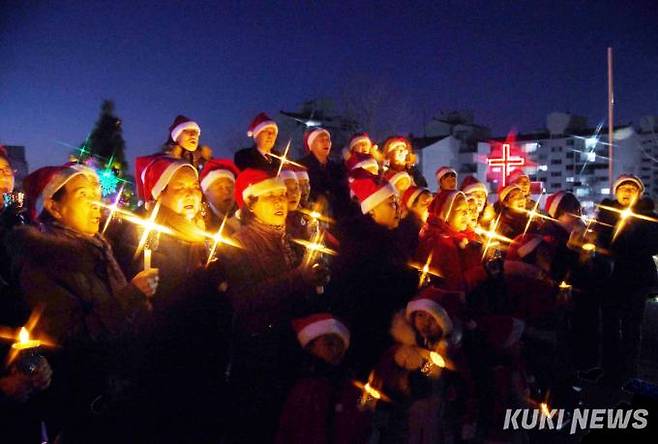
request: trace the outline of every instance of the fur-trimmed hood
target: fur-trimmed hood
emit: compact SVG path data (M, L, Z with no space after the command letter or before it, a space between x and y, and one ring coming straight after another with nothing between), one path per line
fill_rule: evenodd
M413 327L407 318L404 310L402 310L394 314L390 330L391 335L396 342L402 345L422 347L422 345L418 343L416 333ZM440 340L447 346L458 346L461 341L461 327L455 322L455 329L452 334L448 335Z

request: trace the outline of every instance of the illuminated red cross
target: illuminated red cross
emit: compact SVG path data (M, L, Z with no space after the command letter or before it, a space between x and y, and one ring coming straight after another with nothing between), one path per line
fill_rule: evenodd
M511 150L510 144L502 144L502 157L496 158L488 158L487 161L490 167L502 167L502 187L506 186L506 181L508 176L512 169L511 167L523 167L526 163L526 159L522 157L518 156L512 156L510 152Z

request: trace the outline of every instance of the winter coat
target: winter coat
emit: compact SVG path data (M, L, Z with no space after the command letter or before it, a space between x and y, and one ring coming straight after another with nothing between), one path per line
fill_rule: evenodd
M204 229L203 220L189 221L166 207L160 206L156 220L157 224L167 227L172 230L172 234L154 234L150 237L155 240L151 243L152 256L151 267L159 269L159 285L152 302L156 315L167 311L181 299L185 297L183 282L206 264L208 249L207 239L198 232ZM111 237L118 261L125 274L131 277L144 269L143 254L134 257L142 234L142 228L126 221L117 222ZM142 217L149 218L149 212L142 210Z
M496 230L499 234L508 238L512 239L524 233L528 221L528 217L526 213L517 213L506 207L502 207L499 211L499 222ZM541 219L537 218L534 218L527 231L529 233L537 233L541 232L543 223Z
M326 165L321 164L317 159L314 154L310 153L297 161L307 168L310 180L311 190L310 201L326 200L329 204L330 209L336 217L342 217L345 211L345 207L349 204L349 193L347 183L347 178L344 167L342 164L329 159Z
M332 277L327 293L331 294L337 313L351 324L352 344L347 356L360 378L366 377L381 355L390 346L390 337L387 333L391 316L405 305L416 289L418 281L418 273L410 266L398 239L396 231L377 225L370 216L359 213L355 218L339 221L338 231L340 246L340 251L333 264Z
M390 332L396 344L384 354L375 371L375 378L382 392L393 399L392 405L380 404L380 410L395 410L389 413L391 417L402 416L401 430L396 430L395 420L382 429L383 441L387 442L386 436L405 436L405 442L416 443L431 443L452 442L460 431L462 425L474 425L477 417L477 399L474 380L471 375L470 367L461 346L459 334L444 337L435 344L425 344L423 339L416 332L402 310L394 315ZM432 350L445 359L446 367L442 368L431 364L429 355Z
M234 156L234 164L242 171L248 168L263 170L272 172L276 172L279 168L280 160L272 157L263 155L254 144L254 147L238 150ZM271 153L279 156L282 154L273 148Z
M337 367L331 366L313 357L312 362L302 374L290 391L281 415L276 441L280 444L298 444L315 443L319 444L344 443L358 444L368 442L371 413L358 407L363 392L355 386L348 371L342 366Z
M51 433L61 426L72 442L90 440L98 421L90 421L93 400L111 399L125 395L117 390L117 381L133 382L138 361L138 341L134 340L141 329L141 322L147 315L146 297L133 285L128 283L114 259L109 243L100 235L88 237L54 224L46 224L40 229L33 227L22 227L15 230L11 237L10 252L25 300L31 309L44 308L33 334L38 337L45 337L57 344L57 348L44 347L43 352L51 364L53 375L51 387L43 394L48 396ZM97 402L94 408L101 408Z
M418 263L424 264L431 253L432 257L431 268L440 274L441 287L449 290L462 291L467 293L472 290L486 279L487 275L482 264L482 259L481 245L466 233L460 233L455 231L446 223L430 215L427 223L421 228L419 245L415 256Z
M621 291L625 294L642 289L649 289L658 285L658 277L655 263L652 256L658 253L658 223L631 217L626 220L623 228L613 241L613 234L620 217L619 213L600 208L598 217L599 221L612 226L611 228L597 223L595 228L599 233L599 239L603 247L611 252L614 264L610 283L616 291ZM653 202L647 197L640 199L633 208L633 212L654 218L658 217L653 210ZM622 210L623 206L616 201L605 199L600 204Z
M303 312L306 298L314 296L314 288L308 285L303 278L299 266L301 258L296 255L285 231L285 226L277 227L263 224L252 218L233 237L243 248L225 248L219 261L225 265L228 285L228 297L234 311L229 382L232 393L231 405L235 415L234 423L235 427L229 434L239 442L270 442L275 434L280 410L294 377L291 369L295 367L299 351L289 322ZM240 421L257 416L261 418L258 428L246 426Z
M419 242L419 237L420 231L424 223L415 213L409 212L405 218L401 220L398 229L395 231L398 235L400 244L404 251L406 257L413 258L417 249Z

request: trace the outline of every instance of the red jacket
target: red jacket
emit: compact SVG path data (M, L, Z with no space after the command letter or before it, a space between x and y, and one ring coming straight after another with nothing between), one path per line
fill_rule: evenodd
M370 434L370 412L359 410L358 405L361 395L361 390L354 386L349 379L334 381L328 377L312 376L300 379L292 389L284 406L275 443L286 444L303 444L312 443L316 444L349 443L358 444L367 442Z
M476 242L474 238L466 233L457 232L444 222L434 219L430 219L421 230L419 246L416 253L416 260L420 263L425 263L430 253L432 254L431 268L435 270L440 274L443 283L440 287L451 290L468 292L486 279L487 275L481 261L481 251L480 244Z

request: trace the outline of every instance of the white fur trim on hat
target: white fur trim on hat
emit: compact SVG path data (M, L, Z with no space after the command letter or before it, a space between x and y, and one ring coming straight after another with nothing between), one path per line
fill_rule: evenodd
M618 187L623 183L627 182L631 182L635 184L639 189L640 195L645 191L645 187L641 179L636 176L628 174L622 174L614 181L612 189L612 193L615 194Z
M370 136L362 135L350 141L349 148L350 150L357 144L363 141L369 141L372 145L372 140L368 137Z
M556 214L559 207L561 200L565 197L566 193L562 191L557 193L552 200L547 210L549 216L554 218Z
M485 193L488 194L488 190L485 184L481 182L477 182L471 184L467 186L462 190L465 194L469 194L475 192L480 191Z
M196 129L200 135L201 131L200 126L196 122L192 121L188 121L180 124L173 128L170 134L173 141L176 142L181 133L185 130L190 129Z
M283 180L293 180L297 181L298 179L296 173L292 170L288 170L284 169L280 172L279 177Z
M394 185L399 181L406 178L408 180L409 180L410 185L413 184L413 180L410 175L406 172L405 171L401 171L393 175L388 181Z
M437 322L446 335L451 333L453 329L453 324L451 319L443 307L434 301L430 299L421 298L412 300L407 304L406 311L407 318L411 320L411 314L416 311L423 311L431 315Z
M376 168L378 172L379 170L379 165L375 159L373 158L368 158L364 160L355 164L351 170L355 170L359 168L363 169L368 170L368 168Z
M306 181L310 181L310 178L308 173L307 170L298 170L300 171L295 171L296 176L299 181L306 180Z
M243 201L246 202L248 201L249 197L255 197L259 196L268 192L281 190L286 191L287 187L282 179L278 177L273 177L254 184L250 185L243 190L242 195Z
M499 201L502 203L510 192L516 189L517 190L522 191L521 187L519 185L515 184L508 184L508 185L501 190L500 189L499 196Z
M350 343L350 333L347 327L340 321L334 318L328 318L330 319L325 319L314 322L304 327L297 335L299 341L303 348L304 347L313 340L320 336L331 334L336 334L345 342L345 348L348 348Z
M414 191L411 195L406 203L407 208L411 209L413 205L413 204L420 195L422 193L426 191L430 191L426 188L422 188L422 187Z
M310 133L308 137L307 142L309 148L309 150L312 145L315 139L319 136L324 133L330 136L330 132L323 128L319 128L314 130Z
M216 180L220 178L227 178L234 182L235 182L236 178L234 174L230 171L225 169L217 169L208 173L201 182L200 185L204 193L205 193L212 183Z
M278 125L272 120L268 120L262 122L255 127L252 131L248 131L247 135L250 137L256 138L258 134L266 128L269 127L274 127L278 134Z
M161 193L171 180L177 171L182 168L186 167L192 169L198 178L198 172L194 166L188 163L179 162L175 162L170 164L159 177L157 181L151 189L152 199L157 200ZM149 168L147 167L144 172Z
M54 174L41 193L37 198L35 205L37 214L41 213L44 207L44 201L50 198L75 177L81 175L91 176L98 179L97 173L92 168L80 164L69 166Z
M455 169L446 167L442 168L440 168L436 173L436 178L437 182L441 182L440 181L445 175L450 174L454 174L457 178L457 173Z
M397 195L397 191L393 185L389 183L387 183L384 185L375 192L362 201L360 206L363 214L367 214L385 200L389 198L390 196Z

